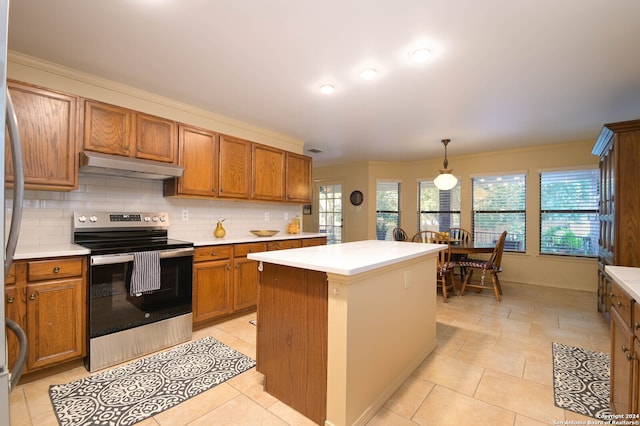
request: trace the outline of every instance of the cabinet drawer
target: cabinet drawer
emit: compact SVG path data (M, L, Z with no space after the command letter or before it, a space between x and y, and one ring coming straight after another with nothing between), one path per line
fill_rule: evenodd
M234 255L237 257L241 257L245 256L250 253L262 252L267 250L267 244L263 242L261 243L254 243L238 244L234 245Z
M616 283L612 281L611 300L611 308L617 312L624 321L627 326L632 327L632 313L633 305L632 307L633 299Z
M302 247L309 247L313 246L326 245L327 239L328 238L323 237L320 237L316 238L306 238L302 240Z
M230 258L232 255L232 245L213 245L215 246L196 247L194 255L194 262L197 262L213 260L220 260Z
M294 248L298 248L302 247L302 242L298 239L293 239L291 240L285 240L269 242L268 245L268 251L288 249Z
M69 258L65 259L59 259L32 261L27 262L27 281L35 281L55 279L60 278L79 277L83 275L84 258Z

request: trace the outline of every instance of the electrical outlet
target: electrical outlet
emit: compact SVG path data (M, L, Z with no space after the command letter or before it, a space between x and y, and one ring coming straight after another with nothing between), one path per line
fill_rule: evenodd
M284 212L284 220L285 222L288 221L288 212Z
M182 210L182 221L188 221L189 219L189 213L187 209L183 209L185 210Z
M269 221L269 212L267 211L265 211L264 215L264 219L265 221Z

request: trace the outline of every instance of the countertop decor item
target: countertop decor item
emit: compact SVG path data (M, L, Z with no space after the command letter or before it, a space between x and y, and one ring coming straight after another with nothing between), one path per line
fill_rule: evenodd
M275 235L280 232L277 230L250 230L251 233L259 237L269 237Z
M214 231L214 236L217 238L223 238L226 234L226 232L222 225L222 221L223 223L225 219L221 219L223 220L218 220L216 228Z

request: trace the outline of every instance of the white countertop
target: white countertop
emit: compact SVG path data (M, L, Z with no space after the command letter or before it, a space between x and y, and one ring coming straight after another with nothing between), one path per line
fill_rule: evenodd
M286 266L345 275L354 275L435 252L442 250L447 245L387 241L368 240L362 241L267 252L253 253L247 254L249 259Z
M52 257L87 255L91 252L89 249L82 246L71 243L54 243L54 244L22 246L23 245L18 245L15 253L14 260L19 260Z
M285 240L322 237L327 237L327 234L323 233L309 233L289 234L281 232L271 237L258 237L248 232L246 235L240 235L226 236L223 238L216 238L212 236L208 237L203 237L202 239L186 238L182 238L178 235L175 236L176 239L194 242L194 246L220 245L225 244L234 244Z
M82 246L68 242L62 242L58 243L51 243L36 245L20 245L19 243L13 260L35 259L40 258L69 256L86 255L90 254L90 250ZM252 242L272 241L293 239L327 237L325 233L308 233L292 234L280 233L270 237L257 237L249 233L245 236L236 236L232 238L226 238L217 239L212 236L208 239L207 237L195 240L187 238L181 238L177 236L171 238L192 242L198 246L245 243Z
M609 276L633 298L638 302L640 302L640 268L635 267L615 266L605 266L605 270Z

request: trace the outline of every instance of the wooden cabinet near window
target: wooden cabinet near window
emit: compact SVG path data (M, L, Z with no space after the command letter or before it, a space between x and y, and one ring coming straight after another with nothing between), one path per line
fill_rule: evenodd
M276 148L254 143L252 157L253 162L252 185L252 198L257 200L280 201L285 201L285 151Z
M21 261L15 261L15 283L5 287L7 316L19 324L25 331L28 341L27 363L25 373L70 360L82 358L86 353L86 257L66 257ZM9 342L10 363L14 363L17 353L16 341L12 338Z
M29 189L40 189L70 191L77 188L78 183L77 158L79 110L77 97L38 87L9 80L7 86L13 102L18 124L22 149L25 187ZM13 185L13 163L8 142L5 149L5 179L7 184Z
M174 121L146 114L121 107L91 100L84 100L83 149L91 151L170 163L176 163L177 139L177 127Z
M298 202L310 204L312 192L311 188L312 184L312 158L301 155L288 152L286 154L286 197L287 201Z
M611 289L611 281L605 272L605 266L612 265L640 267L640 199L637 195L637 183L640 179L640 120L636 120L605 125L591 153L600 157L600 196L599 211L600 229L599 233L598 310L604 313L609 313L608 299Z

